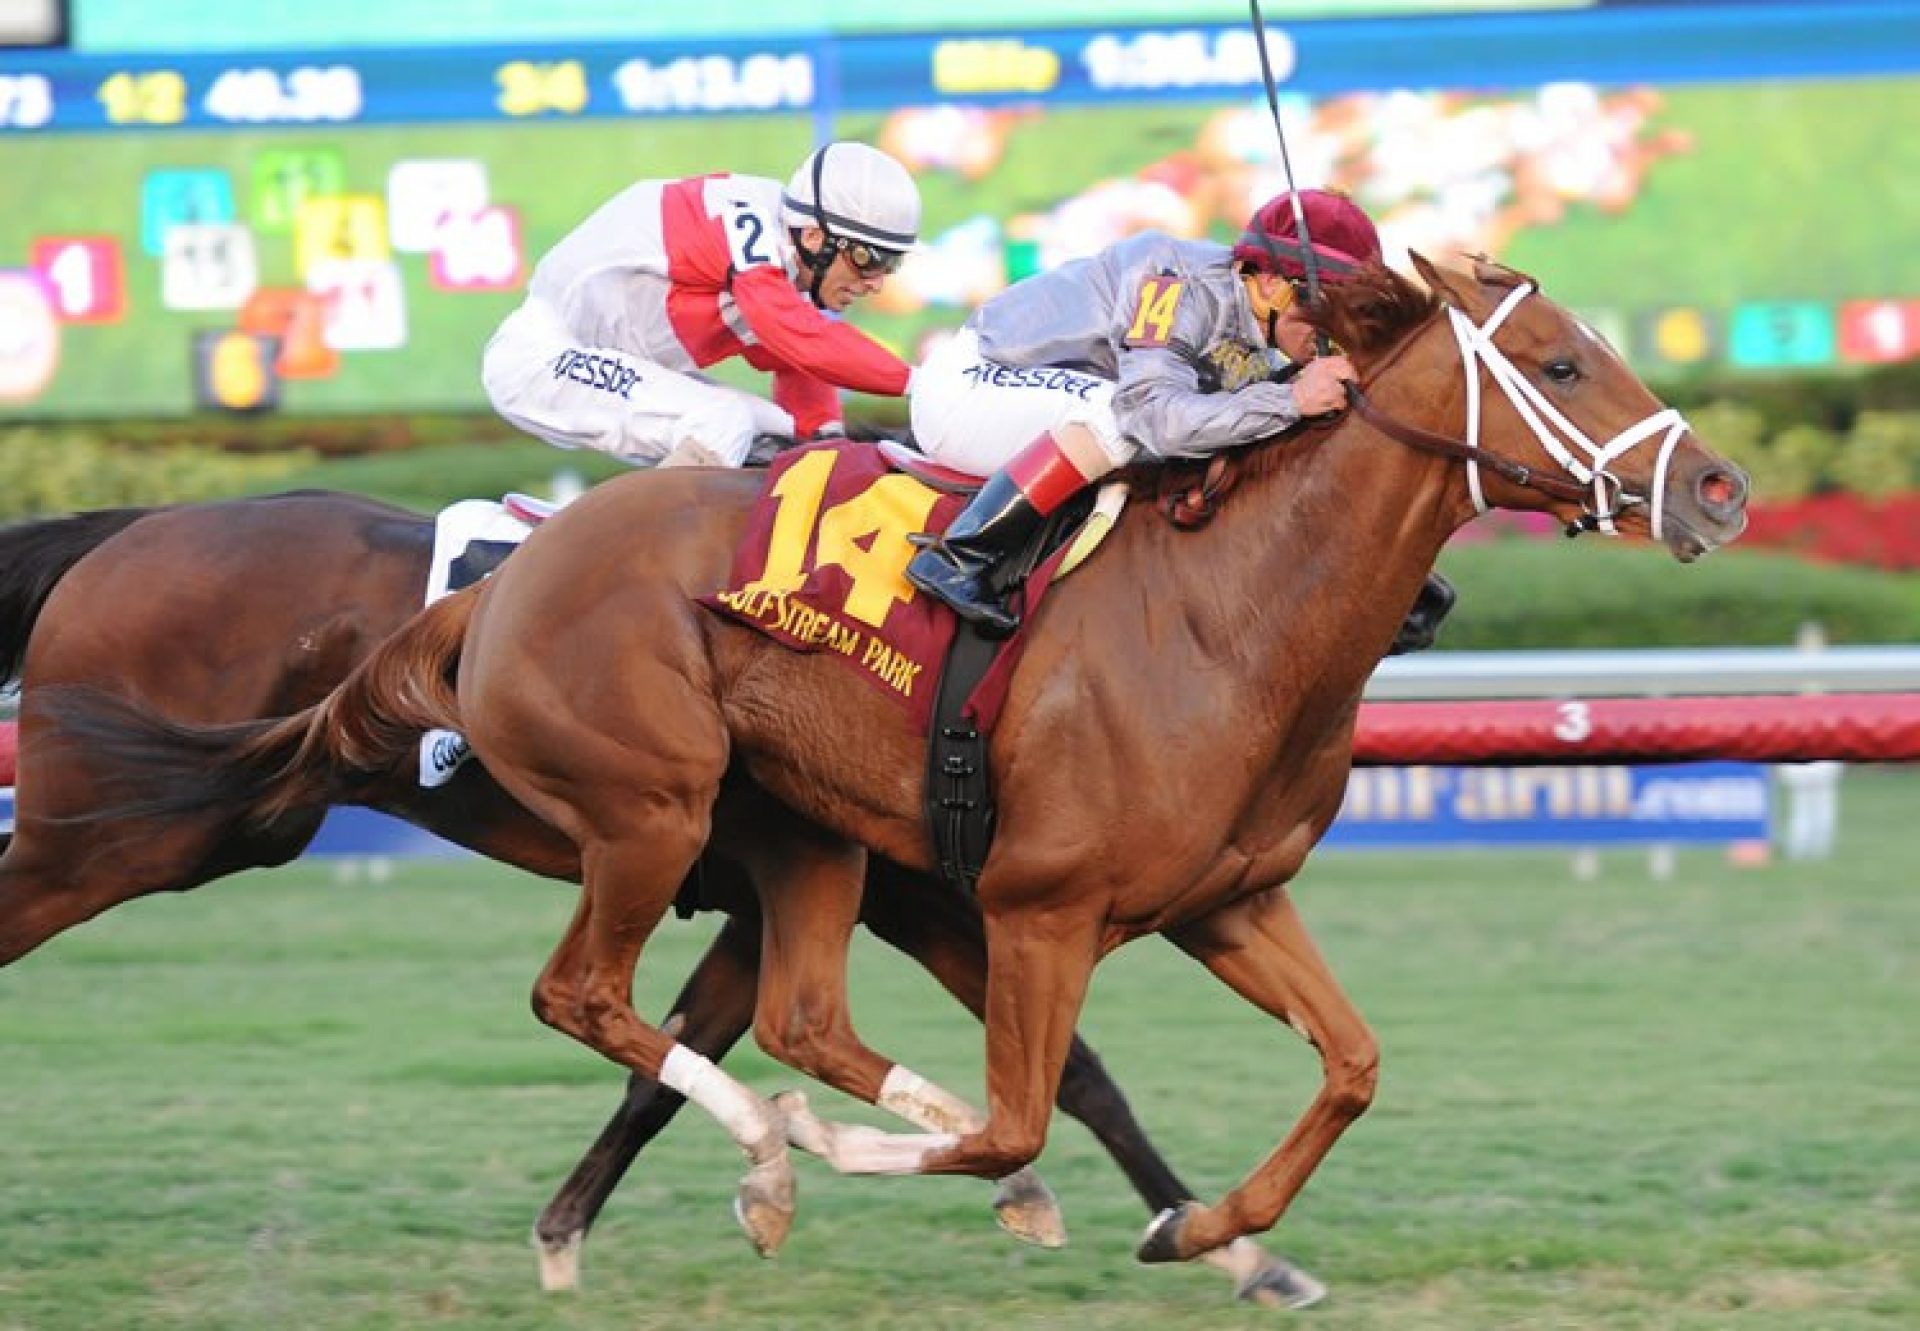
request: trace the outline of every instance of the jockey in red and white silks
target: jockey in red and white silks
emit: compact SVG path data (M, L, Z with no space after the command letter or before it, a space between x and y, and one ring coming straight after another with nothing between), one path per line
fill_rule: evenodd
M645 466L665 459L740 466L757 434L812 437L840 421L839 389L894 396L905 394L912 373L906 363L857 330L831 317L879 288L917 238L921 199L909 173L891 158L864 144L836 141L809 155L788 183L733 174L638 182L615 196L558 243L534 269L526 302L503 322L484 352L483 381L496 411L516 426L563 448L593 448ZM693 372L735 355L773 375L772 403Z
M1283 195L1260 208L1233 247L1144 233L1015 285L986 302L953 340L930 356L915 374L911 395L912 424L919 448L947 465L990 477L977 498L908 568L908 580L994 633L1008 633L1017 623L990 577L1000 557L1024 545L1043 519L1091 481L1136 458L1197 457L1280 434L1307 416L1342 409L1353 367L1342 355L1313 359L1313 332L1296 311L1294 284L1306 276L1290 196ZM1310 189L1300 195L1322 279L1332 281L1381 256L1378 235L1363 210L1341 195ZM1287 360L1302 365L1285 383L1270 377Z

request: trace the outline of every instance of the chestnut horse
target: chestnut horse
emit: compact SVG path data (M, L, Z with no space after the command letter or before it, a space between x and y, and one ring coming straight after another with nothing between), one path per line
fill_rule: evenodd
M319 825L324 805L295 810L269 828L253 828L220 809L140 821L138 861L93 856L91 835L70 819L99 803L115 779L110 762L61 744L59 721L40 704L46 687L88 684L189 722L223 722L286 715L321 699L378 643L420 608L433 541L432 520L361 496L306 492L175 508L102 510L0 529L0 677L23 680L17 829L0 858L0 967L119 902L159 891L183 891L237 870L285 863L301 853ZM507 797L476 763L438 790L420 788L411 759L403 756L355 793L358 799L509 864L553 877L579 878L575 847ZM731 914L674 1004L670 1021L688 1045L717 1060L746 1032L752 1020L760 950L760 909L722 841L697 877L699 904ZM934 878L875 860L861 918L873 932L921 963L977 1015L985 998L985 959L978 908ZM670 1121L685 1100L635 1074L624 1102L534 1226L545 1285L572 1287L586 1234L638 1151ZM1105 1145L1153 1211L1193 1195L1152 1147L1093 1051L1076 1041L1059 1102ZM1219 1259L1242 1297L1281 1308L1306 1306L1325 1294L1313 1276L1248 1242ZM1041 1197L1010 1191L1000 1213L1016 1229L1049 1224Z
M1513 271L1482 263L1470 277L1417 261L1428 291L1381 267L1326 292L1314 318L1353 358L1367 387L1355 411L1305 436L1254 446L1239 459L1238 486L1203 530L1177 533L1149 509L1127 512L1099 554L1037 606L990 753L1001 824L978 888L989 959L986 1011L987 1117L933 1133L898 1134L819 1123L800 1100L765 1101L631 1008L631 979L643 945L709 841L727 792L746 779L812 826L769 825L754 878L767 926L755 1034L771 1055L867 1101L905 1112L919 1102L921 1079L858 1042L846 1008L844 959L868 852L923 870L933 855L922 812L923 744L908 716L827 654L795 654L697 603L724 586L762 483L750 474L686 472L616 479L548 523L491 581L418 615L316 709L274 725L192 731L71 691L51 702L78 735L140 768L154 805L240 802L262 821L383 767L429 725L460 725L504 789L580 846L584 884L575 918L533 991L539 1017L634 1072L656 1078L708 1109L753 1161L735 1208L764 1252L791 1224L790 1142L848 1172L1006 1175L1036 1157L1093 966L1122 942L1160 931L1253 1005L1297 1029L1321 1054L1323 1084L1289 1136L1217 1204L1183 1203L1157 1216L1139 1250L1145 1261L1189 1260L1274 1225L1340 1134L1372 1101L1377 1043L1310 940L1286 888L1341 804L1361 690L1447 537L1486 505L1547 510L1572 526L1647 533L1687 562L1739 534L1747 481L1658 403L1604 342Z

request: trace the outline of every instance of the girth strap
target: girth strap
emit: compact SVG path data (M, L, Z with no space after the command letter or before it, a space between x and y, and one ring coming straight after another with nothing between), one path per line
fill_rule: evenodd
M929 740L925 803L940 876L950 887L972 896L991 845L995 818L985 736L964 714L965 705L994 660L999 643L982 635L972 622L960 620L937 685Z

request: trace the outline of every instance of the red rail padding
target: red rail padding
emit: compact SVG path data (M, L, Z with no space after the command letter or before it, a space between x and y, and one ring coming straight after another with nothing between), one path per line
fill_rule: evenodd
M1361 765L1469 765L1622 763L1733 759L1764 762L1835 760L1862 762L1920 761L1920 693L1869 694L1373 703L1361 707L1355 738L1355 762ZM0 722L0 788L14 785L17 747L16 725Z
M1920 760L1920 693L1870 694L1379 703L1362 706L1356 732L1355 761L1365 765L1451 764L1458 765L1630 763L1726 759L1772 762L1828 760L1887 762Z

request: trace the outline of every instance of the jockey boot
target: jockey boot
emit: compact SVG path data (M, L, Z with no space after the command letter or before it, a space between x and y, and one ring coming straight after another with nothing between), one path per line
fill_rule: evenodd
M1430 573L1395 637L1388 654L1399 655L1425 650L1434 644L1440 624L1453 607L1457 594L1451 583L1439 573Z
M1089 478L1071 461L1051 434L1042 434L990 478L942 536L915 538L921 548L906 569L907 580L981 628L990 637L1007 637L1018 627L1019 619L1005 606L1005 590L994 576L1000 561L1019 552L1030 541L1048 516L1086 485Z

